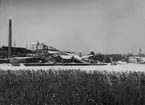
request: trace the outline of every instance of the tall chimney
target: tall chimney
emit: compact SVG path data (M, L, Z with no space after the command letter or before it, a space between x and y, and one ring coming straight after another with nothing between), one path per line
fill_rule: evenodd
M12 55L12 21L13 20L9 19L9 32L8 45L8 57L10 58Z

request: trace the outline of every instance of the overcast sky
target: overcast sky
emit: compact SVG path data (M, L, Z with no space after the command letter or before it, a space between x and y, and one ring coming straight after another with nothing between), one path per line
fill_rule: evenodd
M143 0L1 0L0 5L0 46L7 45L8 31L8 19L12 17L13 23L13 41L15 41L17 46L25 47L27 43L28 45L38 40L42 42L46 42L50 45L62 50L66 50L80 52L78 51L85 52L89 52L92 48L94 52L111 53L121 53L136 52L141 47L145 53L145 1Z

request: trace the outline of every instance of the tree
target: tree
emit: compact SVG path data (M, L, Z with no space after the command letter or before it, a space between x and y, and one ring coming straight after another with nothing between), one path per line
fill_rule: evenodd
M104 59L103 59L105 63L111 63L110 57L106 56L104 56Z
M95 61L98 61L103 62L104 56L103 54L99 53L100 54L96 54L95 57Z

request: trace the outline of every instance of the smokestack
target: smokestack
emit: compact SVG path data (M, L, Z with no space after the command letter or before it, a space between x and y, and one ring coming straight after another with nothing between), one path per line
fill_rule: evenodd
M9 32L8 45L8 57L10 58L12 55L12 21L13 20L9 19Z

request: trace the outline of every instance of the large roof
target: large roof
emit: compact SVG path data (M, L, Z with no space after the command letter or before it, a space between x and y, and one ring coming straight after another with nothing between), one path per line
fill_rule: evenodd
M0 48L0 52L8 52L6 51L2 48Z
M21 53L32 53L32 51L25 48L19 47L12 47L12 51L20 52ZM4 51L8 51L8 46L2 46L1 50L2 48L3 50Z
M4 51L1 47L0 50L0 51Z

